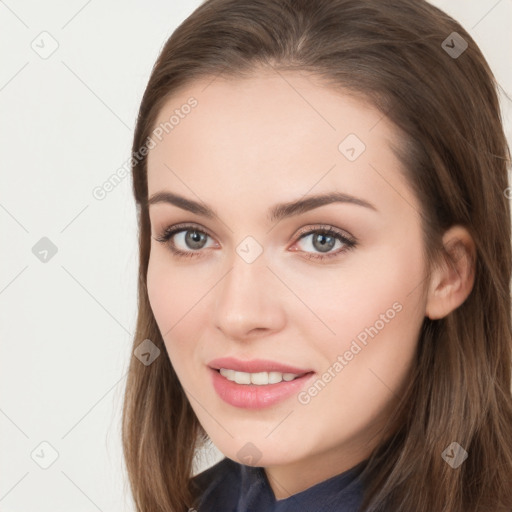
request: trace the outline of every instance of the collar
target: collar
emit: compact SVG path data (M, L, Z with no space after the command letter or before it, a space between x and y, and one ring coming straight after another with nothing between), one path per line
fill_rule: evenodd
M329 478L287 498L276 500L263 467L256 467L244 465L238 463L241 477L240 486L240 494L238 500L237 512L295 512L299 510L311 512L355 512L362 499L363 485L358 477L366 465L367 459L342 473Z

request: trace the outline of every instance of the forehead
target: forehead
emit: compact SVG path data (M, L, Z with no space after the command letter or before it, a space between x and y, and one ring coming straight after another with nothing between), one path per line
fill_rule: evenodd
M191 83L170 98L159 112L154 128L158 130L158 136L153 135L154 146L148 154L148 195L161 190L173 190L189 197L193 194L215 205L230 201L249 206L256 196L260 202L274 202L332 190L360 196L375 204L385 201L395 201L400 195L414 201L399 173L400 164L389 143L399 144L398 132L382 113L363 100L338 90L321 85L318 80L297 72L272 71L241 79L229 79L214 77Z

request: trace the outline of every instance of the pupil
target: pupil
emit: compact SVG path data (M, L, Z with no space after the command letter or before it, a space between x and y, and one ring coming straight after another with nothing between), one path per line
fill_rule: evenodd
M330 236L327 236L323 234L319 234L314 240L314 244L317 249L323 252L326 252L332 249L333 245L335 241L334 237ZM318 243L319 243L318 247L316 247L317 242Z
M196 231L189 231L186 236L187 242L191 242L191 246L196 249L202 247L197 247L196 248L194 244L199 244L199 246L201 245L201 240L203 237L202 233L200 233Z

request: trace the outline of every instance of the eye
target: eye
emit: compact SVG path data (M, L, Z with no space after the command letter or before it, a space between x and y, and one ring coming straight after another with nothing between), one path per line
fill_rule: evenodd
M210 236L206 232L192 225L177 225L166 228L161 235L155 238L156 241L167 245L173 254L179 257L188 257L203 256L198 253L204 248L206 239ZM177 248L177 245L181 245L184 249ZM175 237L177 240L177 244L174 239Z
M308 253L306 259L312 259L323 260L329 258L336 257L345 252L356 247L357 243L353 237L346 236L336 229L329 226L321 226L313 229L309 228L307 231L299 233L301 235L297 243L310 237L309 241L305 244L307 248L311 248L321 253ZM328 252L335 247L337 241L342 246L339 250L332 252Z
M346 236L340 231L330 226L318 226L313 229L303 230L299 233L300 237L295 243L295 245L311 236L311 239L305 245L320 253L311 253L306 250L301 252L307 252L306 258L320 260L335 257L357 246L357 241L352 237ZM206 242L210 235L203 230L193 225L175 225L164 230L155 240L163 244L167 244L171 252L178 257L201 257L205 254L201 249L205 248ZM330 252L336 244L337 241L341 246L337 251Z

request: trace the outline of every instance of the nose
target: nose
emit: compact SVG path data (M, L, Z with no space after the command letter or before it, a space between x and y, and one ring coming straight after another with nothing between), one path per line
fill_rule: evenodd
M214 290L215 298L214 320L216 328L222 332L224 337L235 340L244 340L257 336L265 335L282 329L285 324L285 305L284 286L268 268L265 258L261 254L255 261L248 263L243 258L236 255L232 259L232 267Z

